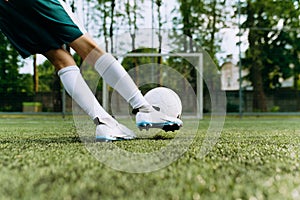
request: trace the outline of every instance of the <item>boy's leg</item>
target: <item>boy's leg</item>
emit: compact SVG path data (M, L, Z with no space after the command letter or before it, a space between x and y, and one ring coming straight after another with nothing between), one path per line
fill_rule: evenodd
M93 119L97 126L96 137L99 137L99 139L108 140L113 140L121 138L126 139L131 139L135 137L134 133L119 123L108 114L101 106L88 86L84 80L81 74L79 69L76 65L71 55L66 51L62 49L48 51L45 55L56 67L59 76L65 88L68 93L81 108Z
M146 101L136 85L126 71L120 64L112 55L107 53L98 47L92 38L87 34L85 34L71 43L70 46L72 48L89 64L93 65L97 71L101 76L105 82L115 89L133 108L140 108L147 112L152 110L152 108L147 101Z
M148 128L155 127L162 128L171 124L175 125L174 131L175 130L182 125L182 121L180 119L169 117L162 113L155 110L145 99L136 85L126 71L116 59L112 55L101 50L89 36L85 35L73 41L70 45L82 58L90 64L94 65L97 72L101 75L105 82L115 89L132 107L134 109L138 110L138 113L136 119L137 126L141 128Z
M95 64L95 68L100 75L105 81L105 82L119 92L119 93L132 107L134 109L142 108L145 112L149 112L153 110L153 109L150 105L145 99L138 88L124 68L121 65L111 54L107 53L105 53L97 60Z

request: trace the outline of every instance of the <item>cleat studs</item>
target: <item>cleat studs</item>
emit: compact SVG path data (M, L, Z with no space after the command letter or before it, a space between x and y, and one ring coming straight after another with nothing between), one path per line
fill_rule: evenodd
M146 130L148 131L150 127L149 123L147 126L146 124Z

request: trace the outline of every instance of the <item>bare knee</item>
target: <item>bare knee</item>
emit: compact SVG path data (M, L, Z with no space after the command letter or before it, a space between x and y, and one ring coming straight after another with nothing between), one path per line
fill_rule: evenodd
M50 50L45 53L44 54L44 55L54 66L57 71L65 67L70 66L76 65L76 64L71 54L67 51L63 49L52 49L54 50Z
M92 65L94 65L96 61L99 57L105 53L106 52L99 47L98 47L94 40L87 34L85 34L75 40L71 43L70 42L70 47L76 51L79 56L87 62Z

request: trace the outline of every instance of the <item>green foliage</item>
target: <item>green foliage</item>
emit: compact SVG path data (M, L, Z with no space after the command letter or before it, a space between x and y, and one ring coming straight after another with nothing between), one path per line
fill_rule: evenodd
M33 81L31 75L27 74L19 74L19 70L23 65L20 58L19 54L17 52L11 45L5 36L0 32L0 96L1 94L0 103L0 111L20 111L22 102L23 101L29 98L30 94L32 94L33 90Z
M243 60L243 64L248 68L255 67L252 60L258 60L262 63L259 67L262 72L263 80L263 86L265 90L281 87L280 78L286 79L294 75L294 72L299 73L300 64L297 54L300 52L299 47L299 28L299 18L300 11L292 1L276 1L268 0L266 1L248 1L247 14L248 19L243 26L245 28L250 29L249 38L250 47L247 51L245 60ZM252 82L256 81L253 78L249 77ZM283 27L277 27L282 23Z
M281 1L267 0L263 1L253 0L248 0L242 9L242 13L246 15L247 19L242 26L245 30L249 30L248 40L249 44L249 48L246 52L246 56L242 62L245 67L249 69L249 74L246 78L252 82L254 90L254 93L259 95L254 96L254 108L262 111L266 110L265 102L264 91L275 88L281 87L281 79L286 79L290 77L295 73L296 77L299 72L300 63L298 58L299 48L297 48L299 33L299 16L300 12L296 5L293 1Z
M39 92L54 92L52 91L60 92L61 87L58 87L58 84L60 84L60 80L59 79L56 71L53 65L50 61L46 60L43 63L37 66L38 70L39 82ZM80 67L82 60L81 62L81 58L76 54L74 54L73 57L78 67L79 65Z
M192 53L194 52L199 53L203 53L204 76L206 79L206 86L204 92L208 92L207 88L208 86L211 90L213 86L218 87L219 79L217 72L218 61L216 58L216 54L220 48L220 42L221 38L217 36L222 28L226 27L226 16L228 13L224 6L226 1L216 0L210 1L188 0L190 1L178 0L179 6L179 10L175 9L173 11L174 13L179 11L180 15L176 15L173 19L174 27L172 35L177 46L176 52ZM193 65L185 61L181 61L177 58L172 57L167 61L175 68L188 80L196 92L196 74L195 63L199 64L197 60L193 62Z
M131 69L139 66L144 64L155 63L157 62L157 58L155 57L151 57L146 56L142 57L125 57L123 61L122 60L122 64L127 71ZM156 49L148 48L139 48L141 49L136 49L131 52L127 52L130 53L157 53L157 51Z
M24 64L20 61L20 57L19 55L16 51L11 45L5 36L1 33L0 34L0 86L0 93L8 93L25 92L23 91L29 92L33 90L31 90L27 91L28 87L26 85L25 86L23 81L27 82L26 78L28 77L19 74L19 69Z
M201 159L196 155L200 150L203 139L209 126L209 119L201 120L197 137L187 151L177 161L162 169L150 173L134 174L116 171L101 163L88 152L78 136L71 117L63 119L59 116L48 116L2 115L0 119L0 147L1 153L0 172L1 176L0 199L132 199L298 199L300 179L299 160L300 153L299 146L300 139L298 130L299 124L299 118L268 117L236 119L228 117L220 138L210 153ZM176 133L166 133L162 132L157 135L131 141L113 143L120 148L128 151L142 153L156 151L167 145ZM187 132L192 131L194 120L185 120L186 125L182 131Z
M195 68L191 63L184 59L180 57L169 57L167 61L169 66L170 66L178 71L182 76L186 78L186 79L191 85L195 92L196 90L196 74L197 72ZM199 58L194 58L197 59Z
M49 92L53 91L54 84L55 80L56 73L54 67L50 62L51 61L46 60L45 62L37 66L38 67L39 83L39 92Z
M33 78L31 74L19 74L19 80L18 80L22 85L21 89L22 88L20 92L23 93L28 93L29 95L33 94Z
M205 50L209 53L210 57L217 63L216 57L215 57L220 48L220 42L221 38L216 36L222 28L226 27L226 16L229 14L226 9L225 4L226 1L220 0L207 1L191 0L188 1L184 0L178 0L179 4L179 11L182 16L177 16L173 19L175 35L179 35L183 34L188 37L182 41L184 52L198 52L202 50L197 48L198 46L192 45L191 41L196 41L201 48ZM175 8L173 12L178 12Z

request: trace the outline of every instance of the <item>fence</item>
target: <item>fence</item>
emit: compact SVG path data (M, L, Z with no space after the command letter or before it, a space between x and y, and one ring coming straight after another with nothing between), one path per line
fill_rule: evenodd
M272 91L266 93L267 107L267 111L270 112L296 112L300 111L300 91L289 89L280 89ZM226 92L227 98L227 112L239 112L239 92L237 91L228 91ZM243 91L243 103L242 107L244 112L254 112L253 107L253 91Z
M4 93L0 94L1 95L0 102L0 112L23 112L23 102L37 102L41 103L42 107L41 108L42 112L62 112L62 97L61 93L49 92L45 93L28 94L26 93L12 93L8 94ZM270 112L300 112L300 91L288 89L282 89L266 93L268 110ZM226 91L227 101L227 112L239 112L239 95L238 91ZM253 91L243 91L243 112L254 112L252 107L253 101ZM211 109L210 106L210 98L208 93L204 91L203 105L204 113L209 113ZM65 111L68 112L72 112L72 99L66 94ZM184 112L188 113L190 108L190 100L186 99L182 99L183 107ZM101 100L102 94L101 92L97 92L96 97ZM124 112L129 110L126 108Z

